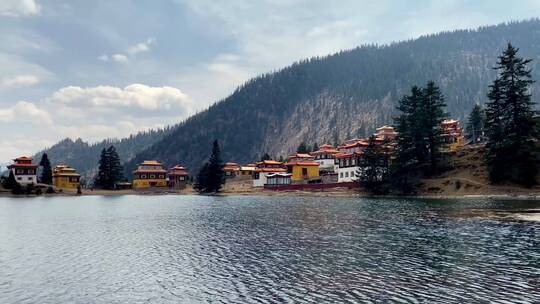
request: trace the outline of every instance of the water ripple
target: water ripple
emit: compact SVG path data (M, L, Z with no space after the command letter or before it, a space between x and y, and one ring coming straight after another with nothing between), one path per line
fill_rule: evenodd
M67 198L0 199L0 303L339 303L540 303L540 222L524 220L521 212L531 217L529 210L538 210L538 202L507 202L487 200L464 201L390 200L351 199L347 198L235 197L217 198L189 196L170 196L148 197L127 196L119 198L95 197Z

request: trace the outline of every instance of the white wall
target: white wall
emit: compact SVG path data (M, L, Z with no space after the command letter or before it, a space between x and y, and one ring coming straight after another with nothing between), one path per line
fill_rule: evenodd
M355 166L352 167L338 168L337 172L338 174L338 182L350 182L355 181L357 180L356 173L359 167Z
M24 185L33 184L37 184L37 175L19 175L15 174L15 169L10 169L13 171L15 178L15 179L19 184Z

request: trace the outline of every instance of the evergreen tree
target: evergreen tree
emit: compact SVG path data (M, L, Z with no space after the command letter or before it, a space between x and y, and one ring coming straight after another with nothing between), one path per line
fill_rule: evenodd
M283 156L281 155L280 154L278 161L280 162L284 162L285 161Z
M199 172L197 176L197 182L195 186L198 191L202 193L215 193L219 191L225 182L225 174L223 168L223 162L221 158L221 151L217 140L214 140L212 149L212 153L207 163L205 163Z
M403 193L409 193L413 192L413 181L416 179L421 161L420 157L425 158L418 154L418 150L421 145L417 145L417 141L421 139L416 132L419 120L417 115L421 94L421 90L415 86L411 90L411 94L403 96L400 100L397 108L401 113L395 120L395 127L398 134L397 139L398 145L395 153L396 157L392 164L391 171L392 179L392 183L395 189Z
M387 185L389 170L389 156L383 145L377 144L375 141L375 136L372 135L369 139L369 143L364 152L361 159L360 158L359 168L356 174L361 185L367 190L374 194L383 194L387 192Z
M466 137L474 143L481 142L483 139L484 132L485 116L485 112L479 104L476 104L473 108L471 112L468 117L468 120L466 128Z
M441 126L442 121L447 117L447 115L444 110L446 106L443 95L433 81L429 81L426 87L422 91L421 101L418 115L421 119L418 132L421 134L422 141L426 141L426 146L425 151L428 155L428 159L430 166L431 174L435 173L437 168L437 164L439 157L439 150L442 143L441 138L442 131Z
M499 58L495 68L498 72L498 76L491 87L488 95L489 101L486 113L486 124L488 136L486 163L488 167L490 178L493 183L498 183L506 181L512 181L529 187L536 183L537 167L536 125L534 119L534 104L531 99L530 86L533 82L531 78L531 70L526 66L532 61L517 56L518 49L509 44L507 48Z
M103 148L101 152L98 168L98 172L95 179L94 184L95 187L102 188L106 189L108 185L108 179L109 181L108 172L110 172L109 164L110 166L108 152L106 148Z
M312 150L312 152L317 151L319 150L319 146L317 142L316 141L313 145L311 152Z
M270 160L271 160L271 158L269 154L267 153L266 153L261 157L261 161Z
M334 130L332 141L332 143L334 147L338 147L340 144L340 138L339 131L336 126L336 128Z
M296 151L298 153L309 153L309 150L306 143L303 140L298 147Z
M109 159L109 172L108 183L107 183L109 188L112 189L115 187L116 183L123 180L124 179L123 172L123 168L121 164L120 158L114 146L110 146L107 150L107 152Z
M42 168L41 176L40 177L40 181L41 183L51 185L52 183L52 173L51 164L48 158L48 157L47 153L43 153L42 157L39 164Z
M98 173L94 182L94 186L105 189L114 189L116 182L123 180L123 169L118 155L114 146L110 146L110 147L106 149L104 148L101 153L99 162Z
M18 183L15 178L14 174L12 170L9 170L9 173L8 178L4 180L3 187L6 189L14 189L18 184Z

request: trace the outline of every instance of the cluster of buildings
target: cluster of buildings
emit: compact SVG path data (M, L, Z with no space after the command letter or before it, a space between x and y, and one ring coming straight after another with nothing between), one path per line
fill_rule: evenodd
M369 140L364 138L355 138L346 141L337 147L327 144L321 145L318 150L307 153L297 153L288 157L286 161L266 160L244 166L233 162L225 163L223 168L227 179L242 179L251 180L254 187L262 187L280 185L303 184L334 184L355 182L362 173L362 160L365 150L369 144ZM185 167L178 165L166 169L163 163L155 160L147 160L140 164L133 173L133 182L118 183L119 188L132 188L136 189L155 188L163 188L184 189L190 181L189 171ZM12 171L17 182L22 185L38 184L37 175L39 165L32 163L32 158L23 156L15 159L8 169ZM80 184L80 176L75 169L65 165L57 165L53 171L53 186L62 189L77 189ZM460 125L458 120L445 120L441 125L443 141L448 149L454 150L464 144L463 130ZM381 145L389 154L396 148L397 133L392 126L383 126L376 129L375 137L375 144Z
M33 162L32 157L22 156L13 160L13 163L7 167L13 174L17 183L23 186L34 185L38 183L37 175L39 166ZM75 169L65 165L57 165L53 170L52 176L53 178L53 186L62 189L76 189L80 184L80 176Z
M181 189L185 188L189 180L189 174L187 169L180 165L176 165L167 170L161 162L153 160L147 160L140 164L137 169L133 173L133 181L132 185L134 189L140 189L158 187L167 187L177 189Z
M344 142L336 147L325 143L316 151L308 153L297 153L288 157L286 161L265 160L244 166L234 163L226 163L225 168L227 178L251 178L254 187L272 187L276 185L307 184L339 184L356 182L362 172L362 160L365 150L369 144L369 139L361 138L353 138ZM447 149L454 150L460 146L464 145L463 129L461 128L458 120L444 120L441 125L443 141ZM382 146L387 153L391 153L397 147L397 133L392 126L386 125L376 129L374 136L376 144Z

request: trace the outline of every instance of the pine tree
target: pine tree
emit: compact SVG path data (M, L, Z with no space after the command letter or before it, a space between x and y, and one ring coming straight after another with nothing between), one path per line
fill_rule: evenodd
M507 157L510 151L504 151L504 148L502 144L505 137L504 133L503 114L504 108L503 101L504 97L501 86L501 81L497 78L490 87L489 92L487 96L489 100L486 110L486 133L488 140L486 144L486 154L485 159L490 179L494 183L499 183L510 179L509 173L506 169Z
M506 181L512 181L529 187L536 183L537 167L536 124L534 120L534 107L529 90L530 86L533 82L531 78L531 70L526 67L532 60L517 57L518 49L509 44L507 48L499 58L495 68L498 72L498 77L490 87L488 107L486 113L486 123L488 138L486 157L486 163L488 167L490 178L493 183L498 183Z
M483 141L484 132L485 116L485 112L479 104L476 104L473 108L471 112L468 117L468 120L466 128L466 137L472 141L473 143L477 143Z
M267 153L266 153L261 157L261 161L270 160L271 158L269 154Z
M425 142L426 146L425 151L421 151L421 153L427 153L430 166L430 174L436 173L437 163L439 159L439 151L442 143L441 138L442 131L441 126L442 121L447 117L447 115L444 110L446 106L443 95L433 81L429 81L426 87L422 91L421 101L419 109L419 115L421 124L418 131Z
M109 177L108 172L110 172L110 168L109 157L107 149L103 148L101 152L98 169L98 172L95 179L94 184L95 187L102 188L106 189L108 184Z
M195 186L198 191L202 193L217 193L221 188L225 182L225 174L223 168L223 162L221 158L221 151L217 140L213 141L212 153L208 162L203 165L197 176L197 182Z
M114 189L117 182L123 180L123 169L118 155L114 146L110 146L110 147L106 149L104 148L101 153L99 162L98 173L94 182L94 186L105 189Z
M309 150L306 143L304 141L302 142L301 142L296 151L298 153L309 153Z
M123 174L123 168L121 164L120 158L114 146L111 146L107 149L107 153L109 158L109 174L108 178L107 185L109 189L113 189L118 181L122 181L124 177Z
M365 149L359 164L359 168L356 174L361 185L367 190L374 194L383 194L387 192L387 185L389 170L389 157L385 150L384 146L376 143L375 140L375 136L370 136L368 145Z
M52 173L51 164L46 153L45 152L42 156L39 164L42 168L41 176L40 177L40 181L41 183L51 185L52 183Z
M396 157L392 164L391 171L392 179L392 183L395 189L402 193L409 193L413 192L413 182L417 177L419 168L421 161L418 151L422 145L417 145L417 141L423 139L418 136L417 130L419 121L418 110L421 94L421 90L415 86L411 90L411 94L403 96L400 100L397 109L402 113L395 119L396 131L398 132L397 141Z
M18 183L15 178L14 174L12 170L9 170L9 174L7 179L4 180L3 187L6 189L14 189Z
M317 142L316 141L313 145L311 152L312 150L312 152L317 151L319 150L319 146Z

